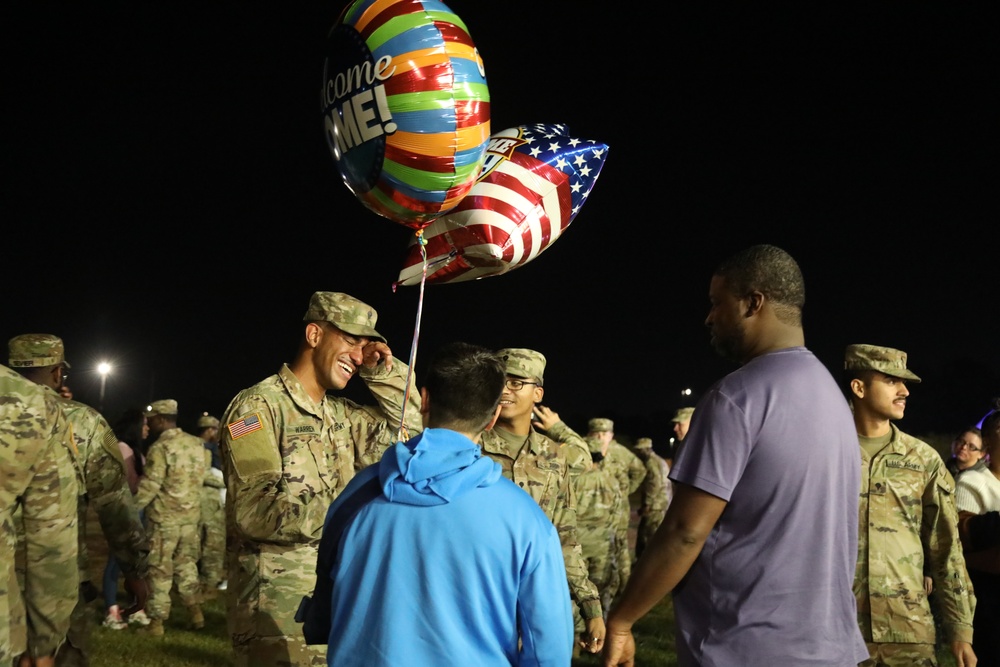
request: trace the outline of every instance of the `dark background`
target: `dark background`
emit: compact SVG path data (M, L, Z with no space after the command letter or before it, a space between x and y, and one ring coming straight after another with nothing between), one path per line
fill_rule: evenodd
M316 290L346 291L378 308L379 328L403 361L415 351L417 377L428 353L447 340L537 349L548 355L545 402L579 430L592 415L613 417L620 435L670 437L669 417L733 367L713 354L704 325L711 269L729 254L752 243L773 242L799 259L807 283L806 342L838 377L844 346L861 342L902 348L923 382L913 390L903 429L916 433L953 432L981 418L1000 389L1000 358L997 353L996 38L975 5L882 3L858 8L662 6L654 13L629 5L508 0L499 4L454 0L448 6L465 21L486 65L493 132L530 122L566 123L572 135L608 144L608 158L590 197L571 227L540 256L509 274L447 285L392 289L413 231L365 209L344 186L323 139L319 98L325 37L344 4L237 2L58 3L45 1L6 3L0 11L4 56L4 220L0 336L52 332L65 339L76 398L99 404L98 360L112 360L103 408L112 420L128 405L175 397L186 427L204 410L220 417L230 398L292 358L309 296ZM363 383L354 380L347 395L367 402Z

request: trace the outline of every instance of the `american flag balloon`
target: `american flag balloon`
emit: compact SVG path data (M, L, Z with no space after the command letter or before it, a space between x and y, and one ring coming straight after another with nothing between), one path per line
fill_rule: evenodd
M608 145L591 140L572 137L564 124L535 124L509 128L490 136L483 168L469 193L453 210L430 223L422 232L424 249L418 236L412 240L396 285L418 285L424 278L426 254L426 284L466 281L505 273L531 261L557 240L576 217L591 191L607 156Z

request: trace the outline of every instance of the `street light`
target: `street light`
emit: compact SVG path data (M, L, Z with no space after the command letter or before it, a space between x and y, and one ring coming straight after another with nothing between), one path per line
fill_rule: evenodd
M100 362L97 367L97 370L101 377L99 399L99 412L103 413L104 409L104 401L106 381L106 377L112 370L112 366L107 362Z

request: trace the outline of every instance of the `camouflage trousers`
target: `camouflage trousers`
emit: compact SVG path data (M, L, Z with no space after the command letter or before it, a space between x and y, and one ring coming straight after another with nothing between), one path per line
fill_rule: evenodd
M208 498L203 497L201 508L201 521L199 527L200 550L198 566L200 580L203 584L214 587L225 579L224 562L226 543L226 534L224 508L217 489L208 487L212 497Z
M614 542L604 543L602 549L585 549L585 557L588 567L588 578L597 588L600 594L601 606L605 616L610 608L611 602L620 590L619 574L617 563L618 553Z
M867 649L871 657L859 664L859 667L938 667L935 646L931 644L903 643L878 643L866 642Z
M90 637L95 627L93 605L84 596L82 587L81 594L71 616L70 626L65 641L57 651L55 663L57 667L87 667L89 663L89 649Z
M628 534L630 519L630 512L626 511L620 518L615 537L615 547L617 551L616 564L619 582L618 593L623 590L630 576L632 560L632 553L629 544Z
M638 559L664 519L666 511L666 507L663 510L650 512L641 516L637 532L635 554L636 559Z
M171 588L175 581L181 601L188 606L198 604L200 593L197 566L199 547L197 525L192 523L182 525L164 524L149 520L148 525L148 532L150 543L148 585L149 593L146 610L149 617L165 620L169 618L171 606Z

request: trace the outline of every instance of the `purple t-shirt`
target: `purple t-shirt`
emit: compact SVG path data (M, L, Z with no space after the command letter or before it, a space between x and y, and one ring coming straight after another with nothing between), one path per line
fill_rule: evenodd
M857 556L860 467L859 443L847 401L824 365L805 347L794 347L759 356L717 382L698 403L690 426L669 477L729 501L691 570L673 591L679 664L710 666L798 665L853 666L869 657L858 626L852 586Z

